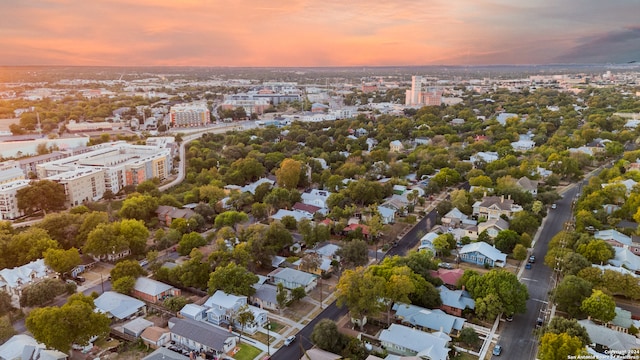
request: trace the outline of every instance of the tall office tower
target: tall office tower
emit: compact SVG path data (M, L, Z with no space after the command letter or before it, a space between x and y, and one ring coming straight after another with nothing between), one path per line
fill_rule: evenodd
M412 76L412 83L411 90L406 90L406 102L405 100L406 105L417 105L422 103L421 95L422 91L422 80L423 80L422 76Z

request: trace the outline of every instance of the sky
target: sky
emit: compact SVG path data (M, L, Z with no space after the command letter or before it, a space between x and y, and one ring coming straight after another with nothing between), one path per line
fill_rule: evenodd
M326 66L498 65L503 64L615 63L640 62L640 0L149 0L0 0L0 65L147 66L307 67Z

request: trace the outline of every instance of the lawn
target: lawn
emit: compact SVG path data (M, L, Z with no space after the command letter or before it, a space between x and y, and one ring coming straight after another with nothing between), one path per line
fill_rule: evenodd
M237 360L252 360L256 358L261 352L261 350L257 348L250 345L244 343L240 343L240 346L239 344L240 349L233 357Z

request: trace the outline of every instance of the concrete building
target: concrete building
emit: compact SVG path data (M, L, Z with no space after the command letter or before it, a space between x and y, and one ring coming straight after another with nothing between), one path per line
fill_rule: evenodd
M5 220L13 220L25 214L18 209L17 200L17 191L28 186L30 182L27 180L16 180L14 181L0 184L0 219Z
M79 169L58 174L49 177L46 179L59 183L64 187L64 191L67 198L67 204L71 206L76 206L88 201L96 201L102 198L105 191L105 174L102 169L84 167Z
M412 85L411 89L406 91L406 96L405 105L412 106L439 106L442 101L442 92L435 89L424 90L423 77L419 76L412 76Z
M225 100L221 105L222 110L232 110L238 108L243 108L248 117L252 114L263 114L265 110L271 106L267 99L262 99L259 98L255 99L235 99L237 100L229 99Z
M188 104L181 104L172 106L169 113L171 126L174 127L178 127L199 126L204 125L210 122L210 111L205 103L192 103Z

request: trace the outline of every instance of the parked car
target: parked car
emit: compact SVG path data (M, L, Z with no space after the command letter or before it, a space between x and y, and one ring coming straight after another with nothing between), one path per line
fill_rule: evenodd
M532 268L532 264L528 262L527 264L526 262L525 269L530 269Z
M535 263L536 259L534 255L531 255L529 258L528 262L531 263Z
M557 204L555 203L554 202L551 206L551 209L556 209L557 208Z
M442 262L438 264L438 266L445 269L453 269L453 267L450 263Z
M541 318L537 318L536 323L536 328L538 328L542 327L544 320Z
M78 276L73 279L76 283L80 284L85 282L87 280L84 277Z
M496 356L500 356L502 349L501 345L495 345L495 348L494 346L492 354Z
M287 346L288 346L295 341L296 337L297 336L293 335L288 337L284 340L284 345Z
M513 314L509 314L511 315L507 315L506 314L505 319L507 322L512 322L513 320Z

